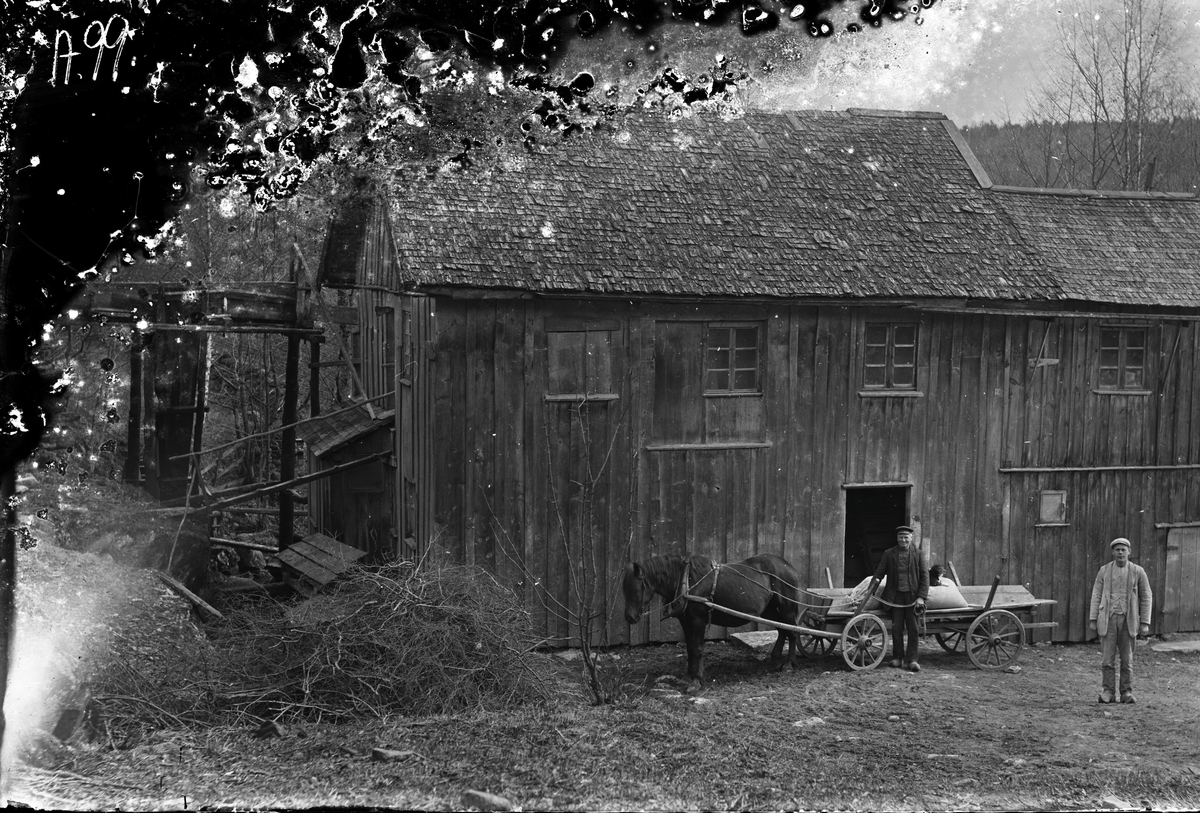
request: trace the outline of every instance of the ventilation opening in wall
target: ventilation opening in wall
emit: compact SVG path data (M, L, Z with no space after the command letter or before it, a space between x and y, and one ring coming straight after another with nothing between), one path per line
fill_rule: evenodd
M910 486L887 486L883 487L847 487L845 491L846 499L846 525L844 575L844 586L853 587L863 579L872 575L885 550L895 545L895 527L908 523Z

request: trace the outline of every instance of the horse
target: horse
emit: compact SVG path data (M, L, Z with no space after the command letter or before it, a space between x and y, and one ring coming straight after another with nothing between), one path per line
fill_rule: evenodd
M625 617L629 624L637 624L656 594L664 599L664 617L678 617L683 630L688 656L689 694L702 691L704 686L703 644L709 623L730 627L743 626L751 622L685 598L685 594L702 597L719 606L769 620L797 626L801 616L799 575L788 561L775 554L760 554L736 563L720 564L705 556L656 556L642 562L631 562L626 568L623 585L626 606ZM781 629L770 656L774 669L784 666L781 658L785 640L789 645L788 664L797 669L797 634Z

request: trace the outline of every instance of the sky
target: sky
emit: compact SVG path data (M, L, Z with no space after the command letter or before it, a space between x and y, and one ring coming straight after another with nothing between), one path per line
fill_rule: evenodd
M734 29L667 24L646 41L614 32L607 43L587 42L573 48L560 67L565 73L584 68L597 72L598 83L643 81L666 64L694 77L711 68L720 55L732 67L746 68L755 80L742 90L747 104L759 107L839 110L854 107L939 111L961 126L988 121L1020 120L1027 109L1027 93L1053 65L1061 18L1075 9L1078 0L940 0L918 15L854 34L846 33L846 23L852 21L859 4L846 1L838 11L836 35L818 40L784 18L776 30L746 38ZM1180 6L1194 41L1200 41L1200 0L1167 0ZM622 62L608 66L597 48L617 52ZM1200 56L1194 48L1189 60L1200 77Z

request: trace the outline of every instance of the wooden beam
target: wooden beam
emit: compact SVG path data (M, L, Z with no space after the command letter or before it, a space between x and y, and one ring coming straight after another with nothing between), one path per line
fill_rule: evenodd
M299 485L321 479L346 470L372 462L390 455L392 451L389 449L321 471L283 482L258 490L224 500L208 506L192 509L190 513L221 510L238 503L275 493Z
M224 444L201 450L198 454L206 454L232 447L256 438L273 435L286 429L308 423L319 417L327 417L353 410L363 406L367 402L356 402L351 406L320 416L313 416L309 418L296 421L290 425L285 425L244 436ZM366 400L375 401L390 397L394 395L393 391ZM189 453L168 458L174 460L191 456Z
M309 354L310 358L309 405L310 418L318 417L321 413L320 402L320 376L319 369L322 363L320 359L321 351L321 342L310 341Z
M816 637L831 639L840 639L842 633L837 633L778 622L738 611L716 604L702 597L690 595L684 596L687 600L703 604L713 610L736 617L763 624L774 628L792 631Z
M1098 472L1111 471L1115 472L1128 471L1156 471L1187 470L1200 469L1200 462L1191 464L1161 465L1097 466L1067 467L1003 467L998 470L1002 473L1044 473L1067 472Z
M324 335L324 329L258 325L182 325L170 323L154 323L144 328L144 332L153 332L157 330L164 330L201 333L227 333L270 334L305 336Z
M248 507L234 507L232 508L221 509L213 513L236 514L263 515L278 515L278 508ZM296 512L296 516L308 516L308 512Z
M952 561L947 560L947 566L949 570L951 576L957 586L962 587L963 585L954 566Z
M210 542L214 544L260 551L273 554L278 552L277 547L257 543L253 543L240 540L234 540L223 538L211 537Z
M182 596L187 599L194 605L208 614L218 619L224 619L224 615L187 588L179 581L167 574L161 571L155 571L156 575L164 582L171 587Z
M297 414L300 337L290 335L287 340L287 351L285 369L284 401L282 419L285 426L281 436L280 479L285 482L295 478L296 418ZM280 550L286 549L291 542L294 531L294 507L293 496L290 491L285 489L279 493L279 510L278 545Z

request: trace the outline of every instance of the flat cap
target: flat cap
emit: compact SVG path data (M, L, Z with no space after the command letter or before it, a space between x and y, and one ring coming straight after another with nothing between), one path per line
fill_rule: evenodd
M914 533L914 529L912 527L905 525L901 525L895 529L897 534L903 532Z
M1126 538L1122 537L1118 537L1113 540L1110 544L1110 549L1115 547L1118 545L1123 545L1129 548L1132 548L1131 542Z

